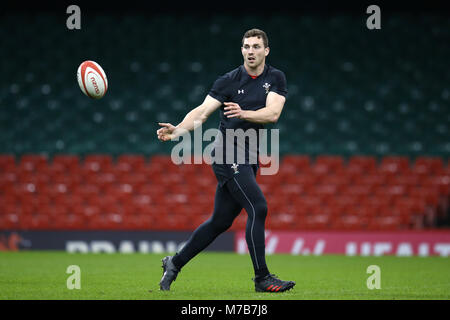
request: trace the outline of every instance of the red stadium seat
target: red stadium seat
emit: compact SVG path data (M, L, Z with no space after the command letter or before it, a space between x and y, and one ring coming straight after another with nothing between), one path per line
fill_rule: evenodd
M409 195L414 198L417 198L425 200L426 204L432 206L437 206L439 202L439 195L440 193L438 188L414 187L416 188L411 188L409 191Z
M31 217L30 224L29 228L32 229L43 230L47 229L51 229L51 221L49 216L48 215L40 214L36 214L38 215L34 215Z
M127 173L129 174L124 174L120 176L116 177L117 178L117 182L123 184L129 184L133 186L134 187L138 188L142 185L148 182L147 178L144 174L140 173Z
M52 219L58 217L63 217L67 216L70 212L68 207L64 205L49 205L45 207L44 211L45 211L47 215L49 215Z
M422 215L425 213L426 207L426 200L421 197L409 196L407 197L403 197L396 199L394 205L398 208L403 208L412 214L418 214Z
M105 211L103 209L109 207L117 205L121 203L121 199L114 194L106 193L93 197L89 197L85 202L87 205L96 206L102 208L102 209L103 213Z
M413 170L418 173L431 174L437 175L438 174L442 174L444 170L444 163L442 158L436 157L428 157L420 156L415 159L413 166Z
M147 183L137 188L137 192L136 194L149 196L154 203L163 203L164 201L164 195L166 192L165 188L160 185L153 184L149 184Z
M409 162L409 158L401 156L387 156L382 158L381 162L378 169L380 172L384 172L394 174L406 172L409 170L410 166Z
M131 204L138 207L144 206L148 206L152 205L153 201L152 197L150 195L144 194L136 194L131 197Z
M22 171L29 171L34 172L40 170L44 167L48 167L48 157L45 155L23 154L25 155L22 155L18 164L18 169Z
M259 171L256 179L259 185L263 184L267 185L270 189L276 188L283 184L284 184L285 181L283 175L280 170L277 174L273 175L261 175L261 172Z
M307 173L301 173L303 174L295 175L297 176L292 175L285 178L285 182L283 183L297 184L301 185L305 187L313 186L317 182L318 178L317 177Z
M298 197L294 199L293 200L293 204L296 206L308 207L308 208L321 206L323 201L321 197L309 195L305 195L305 196Z
M346 208L351 207L357 206L359 204L360 200L358 196L350 195L344 195L346 194L330 198L328 202L328 205L336 207Z
M331 167L328 164L324 163L315 163L311 165L307 172L309 174L314 176L319 179L330 174L332 171Z
M371 195L373 191L373 187L370 185L362 185L352 184L354 185L349 185L342 188L341 193L347 195L351 196L360 197L361 199L367 197Z
M136 187L130 184L124 183L122 184L114 184L105 188L104 193L106 195L114 197L116 200L124 203L127 202L131 202L133 195L137 192L138 188L136 185Z
M87 228L95 230L117 230L122 228L123 219L121 215L116 213L111 213L109 214L101 214L94 216L87 220Z
M408 188L411 187L418 186L420 182L420 178L418 175L411 173L412 174L399 175L389 176L387 179L387 183L391 185L400 185L404 186Z
M52 216L51 215L50 222L50 229L64 230L79 229L83 229L85 226L83 217L78 215L65 213L67 214L64 214Z
M342 209L338 207L328 206L321 206L317 207L312 207L309 214L305 218L306 227L309 229L326 229L330 228L333 221L339 218L342 214Z
M60 154L58 155L53 156L51 164L59 167L60 166L64 167L67 171L72 172L77 172L80 166L80 161L79 156L76 155Z
M109 172L100 172L96 173L92 173L87 175L83 179L85 183L94 185L98 187L100 191L104 191L107 188L112 186L116 183L119 182L115 175L113 173Z
M371 174L356 176L354 182L354 183L359 185L380 186L385 185L387 180L387 176L383 174L379 174L378 173L374 174Z
M65 221L66 225L66 229L73 230L82 230L86 229L87 225L87 219L83 217L76 215L72 214L68 214L70 215L67 215Z
M305 217L304 220L303 224L305 229L312 230L321 230L328 229L330 228L331 220L330 216L326 214L314 214Z
M153 166L154 165L159 164L163 167L165 167L168 163L172 163L170 155L169 155L157 154L159 155L155 155L151 156L149 160L151 165Z
M284 184L278 187L280 188L277 191L289 196L293 196L294 197L303 195L305 192L305 190L303 186L298 184ZM271 187L269 184L268 188L270 189Z
M73 172L69 173L59 173L55 174L50 177L52 183L59 184L64 184L69 187L68 188L72 189L81 183L84 179L79 175Z
M352 214L354 215L345 214L335 219L332 223L331 228L337 230L365 230L368 224L368 219L364 217L360 217L359 215Z
M77 194L67 193L68 194L63 194L59 195L56 197L52 198L52 202L56 205L60 205L65 206L69 208L75 207L84 203L84 201L83 197Z
M237 231L240 230L245 230L247 222L247 215L243 210L234 221L230 229L233 230ZM197 224L199 225L205 221L201 219L197 219ZM268 230L271 226L270 222L268 220L267 225Z
M425 178L421 180L421 186L422 186L428 189L435 190L439 190L440 195L445 197L450 195L450 175L439 175L437 176L430 176Z
M72 194L78 195L80 196L87 201L88 199L92 197L96 197L100 194L100 190L98 186L93 184L82 184L78 185L73 189Z
M369 174L373 174L376 172L377 168L377 162L375 157L371 156L351 156L348 161L347 168L348 172L362 173Z
M325 176L324 176L319 180L316 182L323 185L335 185L339 187L349 185L351 182L350 175L348 175L343 171L339 171L336 173Z
M295 193L287 193L283 192L281 188L280 189L274 190L274 192L267 195L266 194L266 199L268 203L272 208L276 208L282 206L290 204L295 204L297 198L301 198L299 197L301 196Z
M403 197L396 198L392 196L388 195L381 195L383 196L376 195L372 195L367 197L362 198L360 204L363 206L375 207L380 206L388 206L388 207L393 205L395 199L403 199Z
M152 221L150 217L146 217L138 213L134 214L123 217L123 221L121 223L121 229L126 230L143 230L150 229L151 221Z
M70 211L79 216L84 217L89 220L101 214L101 209L99 206L80 204L79 204L75 206Z
M294 225L294 220L292 216L285 214L274 214L267 218L267 229L274 230L287 230L291 229ZM241 225L242 225L241 229L242 229L246 228L245 227L242 220Z
M374 193L375 195L384 196L388 195L395 196L403 196L407 193L408 189L405 186L401 185L387 185L385 186L378 186L374 188Z
M211 181L212 180L208 178L210 177L199 177L196 179L192 181L186 181L182 175L181 176L178 172L170 171L172 172L167 172L164 174L164 178L159 182L167 186L171 186L176 184L189 183L187 184L195 183L195 182L199 185L203 183L209 185Z
M6 184L4 185L11 184L12 184L19 180L19 176L17 172L13 171L4 172L0 172L0 185Z
M0 207L2 208L5 206L9 205L13 205L20 202L20 197L12 190L8 190L8 192L5 192L6 190L0 194Z
M286 165L290 164L295 166L299 172L306 171L309 167L311 163L311 158L307 155L285 155L282 159L281 163L282 163L280 167L284 167Z
M126 154L120 155L119 155L115 164L119 166L123 164L127 164L131 167L133 171L138 169L146 164L146 160L145 156L141 155Z
M33 195L37 193L38 191L38 185L37 185L34 183L16 183L13 188L14 189L14 193L18 195Z
M91 154L85 156L82 165L82 170L87 174L103 171L104 172L109 171L113 171L113 160L111 155L101 154Z
M3 172L9 172L14 171L14 170L16 166L16 160L14 155L10 154L0 154L0 173Z
M288 163L284 164L284 162L279 168L278 176L279 174L282 178L290 176L294 176L301 173L302 171L298 169L298 167L293 163ZM260 169L258 172L259 176L261 174Z
M328 167L330 172L333 172L338 171L342 169L344 165L344 159L340 156L322 155L320 155L316 157L315 162L316 165L324 165Z
M385 216L381 217L374 217L371 219L369 221L367 228L369 230L384 231L388 231L386 230L392 231L406 229L406 224L402 223L402 219L400 217L394 216Z
M20 214L11 212L11 213L0 215L0 229L9 230L21 229L21 223L22 217Z
M50 181L50 178L48 174L42 173L40 172L42 171L20 171L17 176L17 183L27 184L34 184L36 187L36 189L41 189L47 185Z
M41 198L45 198L52 199L59 198L59 197L67 195L70 191L69 187L67 185L63 184L47 184L49 185L45 185L40 189L39 196Z
M330 185L326 184L324 185L319 185L311 186L313 187L308 190L308 195L320 197L323 196L336 196L339 190L337 185Z
M312 211L311 207L304 206L300 206L293 204L286 204L283 206L281 206L269 211L269 216L273 210L273 212L275 212L287 214L294 216L294 220L298 220L311 213Z

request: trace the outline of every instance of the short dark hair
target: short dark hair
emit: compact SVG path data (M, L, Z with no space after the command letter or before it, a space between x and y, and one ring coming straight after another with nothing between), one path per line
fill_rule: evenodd
M244 39L246 38L253 37L262 38L264 46L264 47L268 47L268 38L265 32L259 29L254 28L247 31L246 31L242 39L242 46L244 43Z

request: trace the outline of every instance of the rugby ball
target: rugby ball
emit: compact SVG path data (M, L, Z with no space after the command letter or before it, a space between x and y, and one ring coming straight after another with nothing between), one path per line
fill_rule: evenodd
M108 88L108 83L106 75L104 71L101 66L97 63L93 61L88 60L81 63L77 71L77 78L80 88L85 95L93 99L98 99L102 98L105 94Z

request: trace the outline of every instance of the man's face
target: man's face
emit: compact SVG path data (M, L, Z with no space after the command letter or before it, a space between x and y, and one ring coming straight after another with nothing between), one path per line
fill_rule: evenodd
M241 49L244 60L244 64L245 64L250 68L255 68L262 64L265 60L265 58L269 52L269 47L265 48L263 42L262 38L254 37L250 37L248 38L244 38L244 42Z

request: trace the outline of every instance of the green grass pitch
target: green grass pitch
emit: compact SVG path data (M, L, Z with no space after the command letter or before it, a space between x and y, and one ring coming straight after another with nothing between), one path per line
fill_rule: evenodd
M268 269L283 279L296 281L297 285L290 292L273 294L267 293L256 293L253 286L250 256L231 253L201 253L186 266L173 284L170 292L160 292L158 284L162 274L161 261L164 255L150 254L71 254L63 252L0 252L0 299L63 300L79 299L88 300L118 299L123 300L180 300L266 300L270 299L291 300L337 300L341 299L366 300L450 299L450 259L441 257L396 257L392 256L376 257L318 256L271 255L267 257ZM81 289L67 289L67 279L72 275L65 272L70 265L78 265L81 270ZM369 265L376 265L380 267L381 288L369 290L367 286L367 280L371 275L366 272Z

